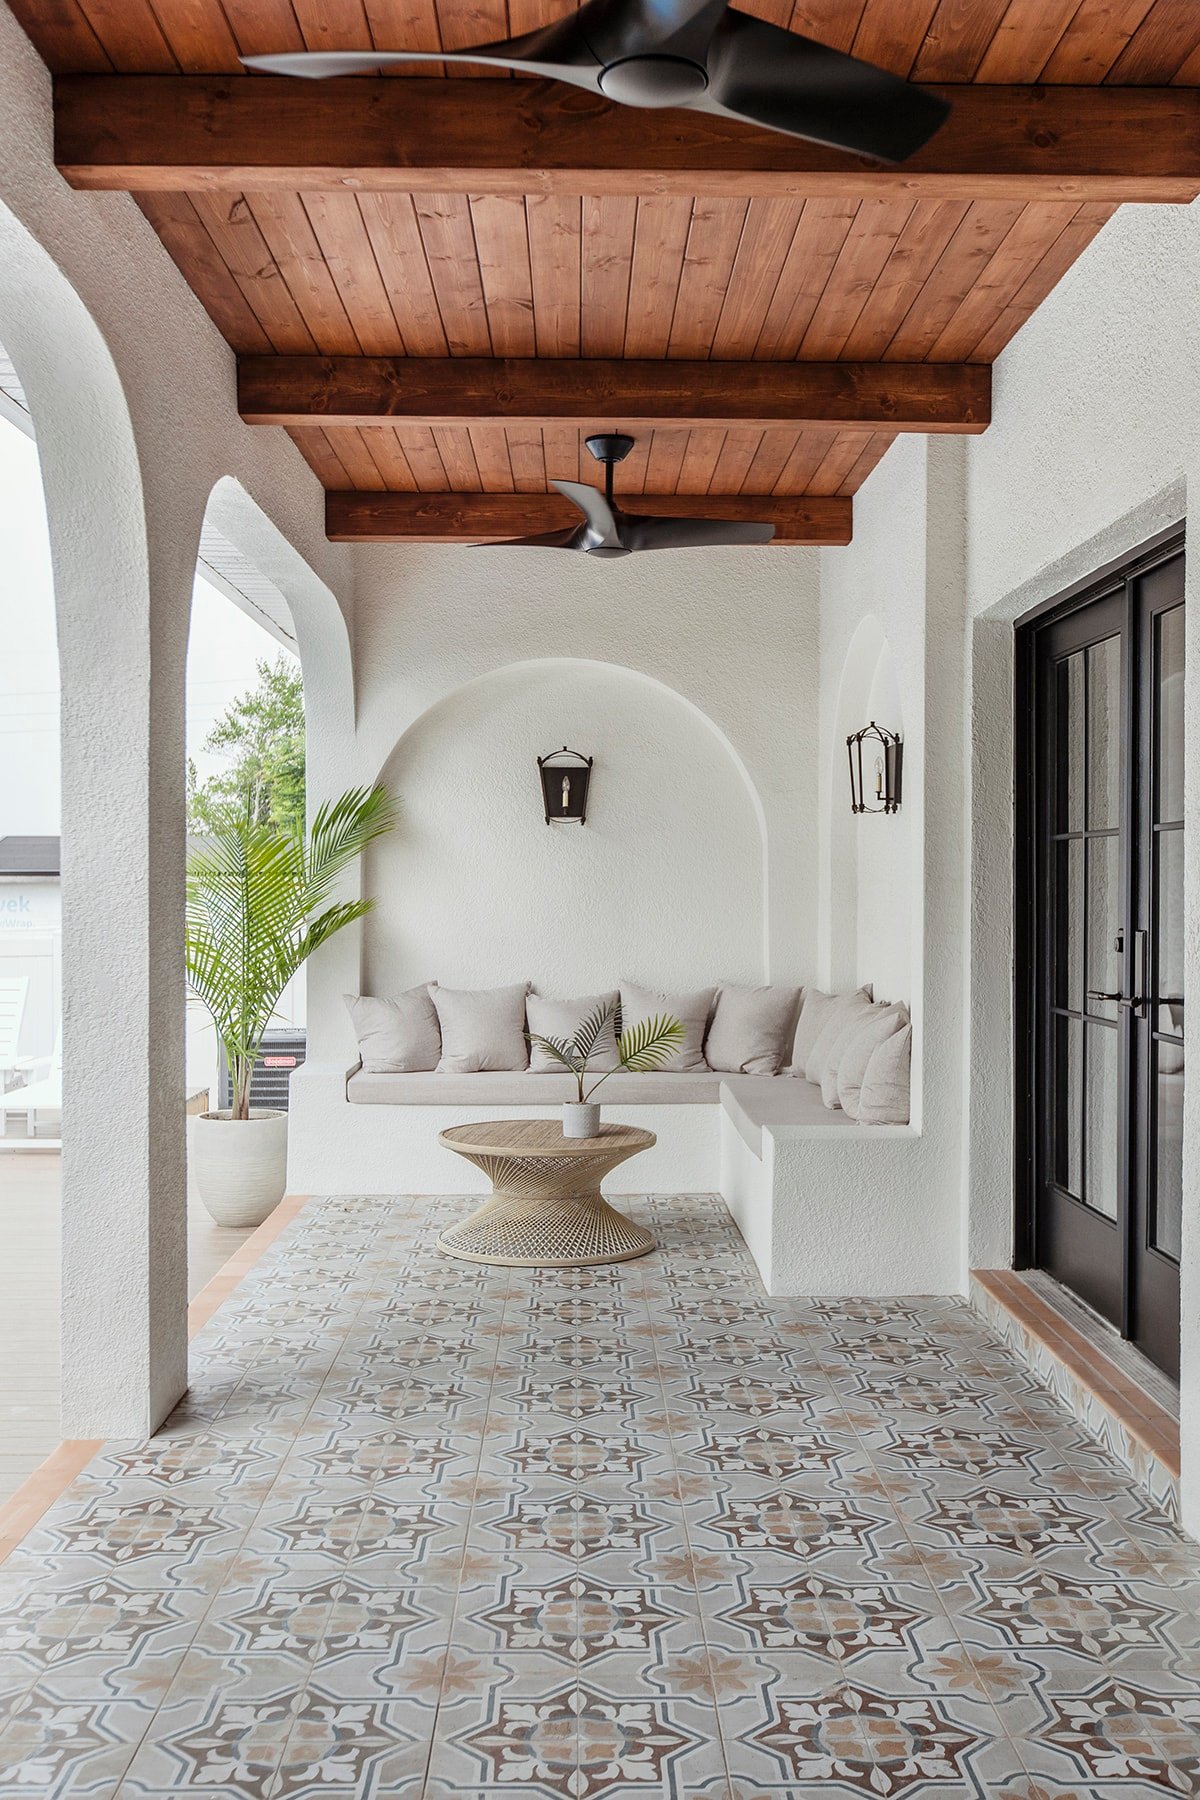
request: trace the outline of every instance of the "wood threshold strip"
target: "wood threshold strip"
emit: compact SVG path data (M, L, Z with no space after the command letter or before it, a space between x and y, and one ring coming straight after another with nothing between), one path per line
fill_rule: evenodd
M141 191L369 189L437 193L827 197L906 196L911 198L1187 202L1200 193L1200 89L959 85L934 89L953 102L951 117L928 145L897 168L716 117L682 110L641 110L631 131L629 110L589 93L544 81L362 77L313 83L238 75L71 75L55 81L55 161L74 187Z
M1051 1306L1012 1270L972 1270L972 1277L1089 1392L1119 1421L1131 1438L1159 1460L1177 1478L1180 1467L1179 1428L1177 1420L1063 1316Z
M886 431L980 432L990 423L992 370L986 364L849 362L750 362L436 358L248 355L238 359L238 406L245 422L293 427L326 426L504 424L538 426L550 422L587 429L726 426L817 428L862 427Z
M101 1449L107 1440L64 1439L0 1508L0 1565L4 1562ZM188 1306L189 1341L210 1320L248 1272L304 1206L308 1195L288 1195L211 1279Z
M336 542L484 543L560 530L580 522L580 513L558 494L331 491L326 496L326 536ZM618 496L618 502L628 513L770 522L775 525L774 546L845 545L852 539L852 501L847 498L821 496L689 495L644 495Z

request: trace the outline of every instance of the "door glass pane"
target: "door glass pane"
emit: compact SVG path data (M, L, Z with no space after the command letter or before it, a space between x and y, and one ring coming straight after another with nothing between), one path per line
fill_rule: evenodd
M1182 1117L1184 1084L1183 1007L1183 830L1181 825L1183 806L1183 749L1184 609L1180 606L1156 616L1156 750L1155 819L1162 828L1154 833L1155 1003L1149 1011L1153 1032L1152 1096L1155 1113L1153 1156L1154 1189L1151 1206L1151 1240L1156 1248L1178 1262L1180 1256L1182 1207Z
M1118 1036L1115 1028L1096 1024L1087 1027L1084 1136L1085 1174L1083 1198L1088 1206L1114 1220L1118 1215Z
M1181 1247L1182 1191L1182 1123L1184 1050L1182 1043L1161 1039L1155 1043L1155 1095L1156 1115L1155 1178L1156 1182L1152 1241L1156 1247L1178 1262Z
M1178 1001L1183 993L1183 860L1184 838L1182 828L1158 832L1156 839L1156 911L1158 931L1157 954L1157 996L1160 1001Z
M1058 925L1055 962L1055 989L1056 1005L1082 1011L1083 996L1085 894L1084 890L1085 846L1081 838L1058 842L1057 849L1058 876L1056 906Z
M1087 649L1088 745L1087 749L1088 771L1087 820L1089 828L1117 827L1120 820L1121 676L1119 638L1109 638Z
M1157 621L1157 760L1158 768L1156 822L1181 821L1183 816L1183 695L1184 673L1184 608L1180 606L1159 615Z
M1083 1025L1081 1020L1057 1016L1055 1020L1055 1087L1054 1178L1056 1183L1080 1199L1083 1195L1082 1117L1083 1109Z
M1058 731L1058 800L1054 830L1058 832L1083 829L1085 818L1085 768L1084 651L1077 651L1062 659L1058 665L1057 727Z
M1120 884L1119 839L1115 836L1089 838L1087 845L1087 989L1091 992L1119 993L1122 974L1121 958L1116 948L1116 939L1120 924ZM1116 1020L1117 1002L1087 998L1086 1009L1092 1016Z

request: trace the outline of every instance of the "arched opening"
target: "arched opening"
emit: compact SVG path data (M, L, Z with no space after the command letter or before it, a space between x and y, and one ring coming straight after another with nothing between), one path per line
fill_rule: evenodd
M58 1443L61 1138L61 950L59 675L49 534L37 447L27 398L8 354L0 347L0 559L6 574L0 590L0 757L7 772L0 793L0 1195L0 1505Z
M186 1386L183 1121L173 1074L183 1064L182 948L171 923L181 909L183 795L179 754L188 596L174 581L173 552L151 554L137 444L120 377L101 332L58 266L9 209L0 204L0 333L36 432L47 520L61 686L62 979L62 1214L61 1425L64 1436L136 1435L153 1427Z

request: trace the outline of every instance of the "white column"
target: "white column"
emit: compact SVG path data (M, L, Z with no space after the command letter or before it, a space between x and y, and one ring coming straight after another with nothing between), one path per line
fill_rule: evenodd
M38 441L53 558L62 694L63 975L62 1427L65 1437L144 1438L161 1420L186 1388L186 1210L183 1097L184 668L199 505L190 534L187 502L161 466L157 495L145 482L122 384L99 329L54 262L8 209L0 203L0 335L28 395Z

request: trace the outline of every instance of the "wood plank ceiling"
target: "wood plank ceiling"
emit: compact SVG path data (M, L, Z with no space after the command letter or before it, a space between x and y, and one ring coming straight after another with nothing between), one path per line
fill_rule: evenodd
M912 197L894 193L851 198L282 191L145 192L141 206L232 347L240 353L350 356L991 363L1114 210L1103 200ZM741 0L744 8L910 77L936 83L1200 85L1200 5L1187 0ZM309 48L452 48L537 27L565 10L559 0L177 0L12 0L13 8L55 73L236 73L238 53ZM503 423L302 426L291 434L327 489L435 493L542 494L552 477L596 479L576 425ZM852 496L893 439L889 430L666 425L643 431L616 484L625 494Z

